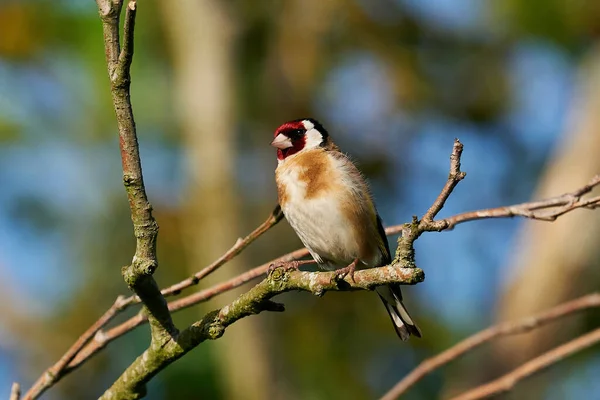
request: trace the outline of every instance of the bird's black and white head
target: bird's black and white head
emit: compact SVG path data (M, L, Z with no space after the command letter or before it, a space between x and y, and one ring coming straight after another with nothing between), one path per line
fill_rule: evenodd
M270 144L277 148L277 156L279 163L293 155L306 150L321 147L326 147L330 142L329 135L323 126L317 120L310 118L306 118L283 123L275 132L274 139Z

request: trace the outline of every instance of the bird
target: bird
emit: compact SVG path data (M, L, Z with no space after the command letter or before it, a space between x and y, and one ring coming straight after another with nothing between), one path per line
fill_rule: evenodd
M355 269L380 267L391 263L391 254L381 219L377 211L366 180L350 158L334 143L326 129L314 118L303 118L284 123L276 129L271 145L277 149L277 165L275 173L279 204L285 217L314 259L291 263L288 267L297 269L301 264L316 263L322 270L336 270L336 279L343 279L349 274L353 281ZM403 303L400 284L391 284L375 288L391 319L398 337L405 342L412 335L421 337L421 332L410 316Z

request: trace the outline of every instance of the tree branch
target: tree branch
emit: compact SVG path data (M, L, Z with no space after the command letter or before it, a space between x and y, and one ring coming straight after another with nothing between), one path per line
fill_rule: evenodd
M152 276L158 265L156 254L156 243L159 227L152 214L152 208L147 197L144 184L136 130L130 98L130 67L133 57L133 34L136 12L136 1L130 1L126 8L124 27L124 38L122 51L119 46L119 17L123 0L97 0L105 34L104 41L113 102L118 126L123 174L123 179L129 202L136 241L136 250L131 264L122 269L124 280L144 304L149 316L153 341L166 341L171 336L177 335L177 330L173 323L165 300Z
M455 139L452 152L450 158L450 170L448 179L440 194L422 218L426 223L430 223L442 209L450 195L459 182L466 177L466 173L461 171L460 172L461 162L461 157L463 149L462 143L457 139Z
M66 368L78 354L79 355L84 346L95 336L98 331L123 309L123 296L119 296L111 307L89 328L84 332L59 360L59 361L45 371L42 375L33 385L24 396L25 400L36 398L62 378L62 376L70 372L70 368Z
M182 331L179 336L170 340L161 346L152 346L132 363L110 389L105 392L101 399L137 399L145 396L145 384L161 370L204 341L217 339L222 336L228 326L242 318L265 311L284 311L283 305L270 301L272 297L282 293L297 290L309 292L321 296L330 291L371 290L378 286L391 283L408 284L416 284L424 279L423 271L417 268L402 268L393 266L356 271L353 282L349 277L339 282L335 278L335 272L321 272L287 271L283 268L277 268L264 280L223 308L208 313L204 318Z
M506 392L513 388L519 381L547 368L571 355L576 353L600 342L600 327L592 331L553 349L539 356L515 369L511 372L493 381L473 389L450 400L473 400L487 398L491 396Z
M566 193L562 195L545 200L530 202L509 206L473 211L460 214L444 219L435 222L434 230L443 230L452 229L455 225L469 221L493 218L507 218L519 216L531 219L550 222L554 221L559 217L578 208L593 209L600 207L600 196L583 199L582 196L591 192L594 188L600 184L600 175L595 175L588 184L571 193Z
M19 400L21 395L21 391L20 384L16 382L15 381L12 385L9 399L12 400Z
M254 241L265 233L283 219L283 214L278 204L265 222L264 222L243 239L239 239L233 246L220 257L208 266L204 268L187 279L162 290L162 293L165 297L178 294L183 290L191 286L198 284L200 280L207 276L232 259L239 254ZM134 302L138 301L136 298Z
M130 331L148 321L147 315L142 312L113 328L105 332L101 330L120 312L131 305L141 302L137 295L127 297L119 296L111 308L87 330L60 360L68 358L68 365L63 365L59 368L58 363L49 368L38 380L34 386L45 386L42 391L48 388L61 378L63 374L69 373L87 359L95 354L113 340ZM182 290L197 284L202 279L232 259L239 254L254 241L278 223L283 217L280 207L276 206L268 218L243 239L239 239L231 248L215 261L192 276L161 291L165 297L179 294ZM169 312L177 311L210 299L219 294L233 289L253 279L265 274L270 265L278 261L291 261L308 255L308 250L300 249L271 261L227 281L168 304ZM52 371L52 379L48 378L48 371ZM74 351L77 357L70 357Z
M461 161L463 146L458 139L455 139L452 152L450 158L450 170L448 179L442 190L432 205L423 216L420 220L414 215L412 222L403 224L401 231L401 235L398 239L398 245L395 257L394 262L402 265L406 267L416 267L415 258L414 242L419 238L422 233L433 230L442 230L433 228L439 223L433 220L442 208L450 195L461 180L466 176L465 172L460 171Z
M130 67L133 59L136 6L135 0L129 1L126 8L122 49L119 40L119 21L123 0L96 0L103 26L105 51L113 103L117 121L123 173L123 180L129 202L134 233L136 240L136 250L131 264L122 268L122 275L129 288L133 290L144 305L150 323L152 340L149 348L159 346L177 336L178 332L173 322L165 299L162 295L152 275L158 266L156 254L156 243L158 232L158 225L152 214L152 208L148 200L144 183L135 124L130 98ZM97 328L112 318L113 314L109 313L83 335L75 346L83 345ZM77 354L66 352L65 361L59 361L57 368L60 372ZM51 381L56 377L49 374Z
M215 285L209 288L180 299L169 303L169 311L175 312L208 300L217 295L233 289L249 281L264 275L272 264L281 261L290 261L299 259L309 254L306 249L299 249L255 268L229 280ZM147 321L147 316L143 313L139 313L117 326L106 331L99 330L93 339L88 344L69 365L65 373L69 372L77 367L104 347L113 340L121 336Z
M245 237L238 239L234 245L216 260L193 275L179 282L161 290L161 294L165 297L177 295L183 290L198 284L204 278L237 256L248 246L278 223L283 219L283 214L279 205L277 205L266 220ZM123 309L135 304L140 303L140 299L136 294L122 299Z
M593 293L565 303L539 314L513 322L509 322L490 327L471 336L433 357L423 361L383 396L380 400L392 400L398 398L421 379L435 370L486 343L500 337L528 332L553 321L590 308L600 307L600 293Z
M335 281L335 272L320 272L286 271L282 268L277 269L266 279L229 305L207 314L203 319L195 323L181 333L179 337L173 339L163 346L152 346L130 366L113 386L101 397L106 399L121 398L139 398L144 396L144 385L155 374L205 340L220 338L227 327L241 318L265 311L283 311L283 305L271 302L271 298L278 294L294 290L302 290L321 296L327 291L370 290L377 286L391 283L414 284L423 280L424 276L421 269L387 266L379 268L355 272L354 282L349 279L342 281Z

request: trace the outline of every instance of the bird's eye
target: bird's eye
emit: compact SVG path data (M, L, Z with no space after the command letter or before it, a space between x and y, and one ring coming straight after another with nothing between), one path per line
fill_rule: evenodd
M302 129L295 129L288 131L288 133L287 134L290 139L295 140L299 139L304 135L305 131Z

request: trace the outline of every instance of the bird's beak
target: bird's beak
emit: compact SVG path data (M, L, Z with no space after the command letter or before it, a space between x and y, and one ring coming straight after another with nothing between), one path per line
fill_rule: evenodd
M278 134L275 138L271 143L271 146L275 147L279 149L284 149L288 148L293 147L293 145L290 139L286 136L282 134Z

